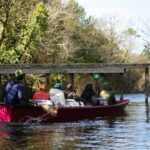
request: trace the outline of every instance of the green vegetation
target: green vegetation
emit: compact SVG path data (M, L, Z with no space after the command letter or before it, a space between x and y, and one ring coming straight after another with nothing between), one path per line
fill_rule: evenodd
M117 62L121 62L122 58L121 59L123 50L120 48L117 35L112 27L108 30L106 27L107 32L101 29L100 24L98 29L98 21L91 17L86 18L86 13L84 9L77 3L73 0L71 0L65 5L61 3L61 0L50 0L52 2L35 0L30 2L29 0L18 0L14 1L12 0L4 1L4 0L0 2L1 11L0 22L0 50L1 54L0 59L0 63L88 63Z
M31 55L31 51L33 51L36 47L38 40L43 33L45 30L46 32L47 24L47 17L48 19L47 11L43 3L40 2L36 5L34 10L29 12L27 15L25 10L24 14L22 10L22 16L20 16L19 7L17 11L15 8L20 6L20 10L22 6L24 1L18 6L18 2L14 0L14 3L10 1L8 1L9 5L9 8L6 7L3 13L4 15L2 23L2 28L0 48L1 55L0 60L1 63L29 63L32 56ZM4 7L6 2L2 2Z
M115 26L115 19L106 19L97 20L92 17L87 17L84 9L74 0L69 0L67 4L62 3L61 0L50 0L52 1L42 0L1 0L0 3L0 61L1 64L9 63L13 64L18 63L128 63L139 62L137 63L147 62L150 58L149 46L148 43L140 56L133 55L132 52L133 46L132 39L136 37L136 30L131 27L126 28L123 32L117 33L117 26ZM133 74L134 78L135 76L139 79L139 75ZM132 79L132 74L128 77Z

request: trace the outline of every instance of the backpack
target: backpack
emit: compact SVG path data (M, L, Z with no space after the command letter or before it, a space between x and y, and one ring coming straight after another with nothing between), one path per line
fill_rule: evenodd
M13 81L12 81L8 83L5 88L4 100L6 104L13 104L18 103L17 92L18 92L17 88L14 88L14 87L17 83Z

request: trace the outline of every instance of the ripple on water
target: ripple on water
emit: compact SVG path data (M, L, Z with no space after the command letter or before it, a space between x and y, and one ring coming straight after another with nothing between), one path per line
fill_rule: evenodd
M149 150L150 148L149 135L150 137L149 114L149 106L146 106L144 102L144 94L124 94L125 98L131 100L126 110L126 114L118 117L111 117L99 118L95 120L86 120L78 122L70 123L64 123L42 124L38 123L34 124L17 124L13 123L9 124L1 123L0 126L0 147L4 149L18 149L16 148L23 149L46 149L53 150L57 149L66 150L66 149L71 150L73 149L78 150L135 150Z

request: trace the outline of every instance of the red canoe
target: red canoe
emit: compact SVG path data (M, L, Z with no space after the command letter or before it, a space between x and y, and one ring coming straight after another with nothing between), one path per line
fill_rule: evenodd
M129 101L127 100L121 100L123 101L119 101L118 103L114 105L104 106L86 106L66 107L59 107L58 109L58 113L55 115L48 113L41 107L29 106L9 106L4 104L0 104L0 121L9 122L23 122L30 123L34 122L45 123L64 122L68 122L81 120L88 119L93 119L97 117L109 116L113 115L117 115L123 112L124 112L125 107L128 105Z

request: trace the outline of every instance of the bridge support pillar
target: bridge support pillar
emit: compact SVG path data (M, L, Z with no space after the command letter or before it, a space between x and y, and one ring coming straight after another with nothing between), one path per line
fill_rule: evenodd
M149 68L147 66L145 69L145 103L148 103L149 91Z
M73 86L74 89L74 76L76 76L72 73L70 73L70 82Z

